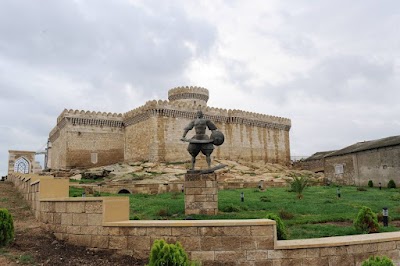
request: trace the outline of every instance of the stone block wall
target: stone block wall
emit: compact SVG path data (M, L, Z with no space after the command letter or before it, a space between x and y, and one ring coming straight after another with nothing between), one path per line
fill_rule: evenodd
M215 215L218 213L218 189L217 176L214 172L209 174L186 174L185 177L184 187L185 199L185 214L188 215L196 214Z
M133 221L129 221L129 201L128 197L86 198L43 198L42 193L47 193L41 185L45 179L39 179L27 186L23 184L26 176L13 174L8 177L25 196L28 188L28 200L36 202L35 209L44 227L53 232L58 239L62 239L72 244L100 249L108 249L120 253L129 254L139 258L148 258L152 243L157 239L164 239L168 242L173 243L180 241L192 260L199 260L204 266L229 265L248 265L252 266L265 265L333 265L349 266L360 265L362 261L373 255L386 255L396 263L400 263L400 232L321 238L301 240L276 240L276 230L274 221L265 219L241 220L208 220ZM59 181L48 179L50 183L55 181L54 186ZM64 186L61 180L60 187Z

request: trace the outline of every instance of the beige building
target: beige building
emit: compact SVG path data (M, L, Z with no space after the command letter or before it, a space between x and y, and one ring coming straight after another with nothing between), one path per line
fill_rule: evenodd
M290 119L238 110L230 110L208 107L209 92L206 88L194 87L180 87L169 90L168 95L168 100L158 100L149 101L142 106L123 114L118 114L72 110L64 110L57 119L57 124L49 135L48 160L48 168L59 169L82 168L111 164L119 162L146 161L180 162L189 160L190 156L186 151L187 144L180 141L185 126L195 117L197 110L202 110L205 117L213 121L221 132L225 135L225 143L214 150L212 157L221 159L259 161L273 163L288 164L290 159L289 132L291 125ZM195 133L189 131L188 137Z
M389 180L393 179L398 186L400 183L400 136L394 136L375 140L359 142L329 154L324 157L324 162L325 176L330 180L336 183L350 185L357 185L366 186L369 180L373 180L374 186L378 186L379 182L383 186L387 186Z

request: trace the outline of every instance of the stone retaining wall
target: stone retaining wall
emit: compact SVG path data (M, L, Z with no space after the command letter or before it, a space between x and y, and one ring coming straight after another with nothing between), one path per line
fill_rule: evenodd
M139 258L148 258L151 245L157 239L164 239L168 242L180 241L192 259L202 261L204 266L213 265L308 265L361 265L362 261L372 255L385 255L393 259L395 263L400 263L400 232L372 234L300 240L276 241L276 233L275 222L267 219L241 220L218 220L136 221L129 221L129 197L114 197L68 198L68 180L46 177L13 173L7 177L24 196L31 206L38 220L42 222L43 226L54 233L56 237L72 244L101 249L110 249L120 253L129 254Z

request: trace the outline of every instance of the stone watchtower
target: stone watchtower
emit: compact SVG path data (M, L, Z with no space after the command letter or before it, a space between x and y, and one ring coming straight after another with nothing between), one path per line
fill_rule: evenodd
M201 87L189 86L191 87L185 86L187 87L177 87L172 89L168 91L168 100L171 102L182 102L190 104L192 104L195 106L201 107L205 107L207 106L207 102L209 98L209 91L206 89Z

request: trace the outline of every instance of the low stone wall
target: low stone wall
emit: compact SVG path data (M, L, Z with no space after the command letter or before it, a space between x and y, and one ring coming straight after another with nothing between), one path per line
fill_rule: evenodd
M308 265L361 265L362 261L372 255L385 255L393 259L395 263L400 263L400 232L298 240L276 241L276 233L275 222L267 219L241 220L213 220L195 221L191 220L163 221L129 221L129 197L114 197L68 198L68 185L64 179L54 179L50 177L30 176L11 173L8 177L29 202L36 216L42 223L44 227L53 232L57 238L65 240L72 244L101 249L108 249L142 258L147 258L152 244L157 239L164 239L168 242L180 241L193 260L202 261L203 265Z

